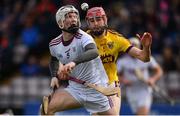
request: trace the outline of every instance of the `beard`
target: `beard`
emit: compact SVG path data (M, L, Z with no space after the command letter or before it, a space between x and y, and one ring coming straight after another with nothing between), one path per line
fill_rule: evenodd
M79 26L74 24L72 24L67 30L68 32L73 34L77 33L78 29L79 31Z
M79 29L79 25L72 24L71 26L66 29L61 29L61 30L72 34L76 34Z
M91 33L96 36L99 36L103 34L106 28L106 26L101 27L92 29L91 28Z

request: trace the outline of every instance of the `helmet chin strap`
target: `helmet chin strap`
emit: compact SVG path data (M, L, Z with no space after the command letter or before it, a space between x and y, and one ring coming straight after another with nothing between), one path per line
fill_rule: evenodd
M96 36L99 36L103 34L103 32L109 27L106 25L100 28L102 29L99 31L95 31L91 30L91 33Z
M73 34L78 33L76 32L80 29L78 28L80 27L76 26L73 25L67 29L60 29L63 31Z

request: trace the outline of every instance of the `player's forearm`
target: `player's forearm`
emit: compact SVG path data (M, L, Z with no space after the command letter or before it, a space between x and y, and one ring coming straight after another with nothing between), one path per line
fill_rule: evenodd
M99 53L98 55L98 51L95 45L94 44L90 44L85 47L85 52L79 56L75 59L72 61L76 63L77 66L79 64L82 63L95 59L97 56L98 58Z
M53 57L51 57L49 65L50 73L51 73L51 77L56 77L57 75L58 70L59 66L59 62L57 58Z
M143 52L139 54L143 55L141 56L142 58L141 57L142 61L146 62L150 61L151 52L150 48L142 48L144 49L140 52Z
M162 76L163 75L163 71L161 67L159 66L158 65L155 69L154 68L155 72L152 78L156 81L155 82L159 80Z
M76 63L77 66L79 64L82 63L95 59L97 56L98 58L98 51L96 49L93 49L89 50L85 52L81 55L72 61Z
M143 50L140 49L136 47L132 47L128 53L129 54L134 57L139 59L140 60L144 62L146 62L150 61L151 52L150 48L143 48Z

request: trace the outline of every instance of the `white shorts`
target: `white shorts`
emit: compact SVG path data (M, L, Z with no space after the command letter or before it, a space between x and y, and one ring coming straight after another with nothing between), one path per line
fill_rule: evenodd
M108 99L111 99L106 96L102 94L91 88L77 88L77 89L73 87L74 88L72 88L68 86L68 87L64 89L71 94L83 107L84 105L84 107L88 112L93 113L102 112L106 111L110 109L111 100Z
M142 89L138 89L134 90L136 89L131 90L127 90L126 93L126 97L128 101L133 112L136 113L139 107L145 106L146 107L149 109L151 107L152 101L152 91L150 90L147 89L149 88L140 88Z

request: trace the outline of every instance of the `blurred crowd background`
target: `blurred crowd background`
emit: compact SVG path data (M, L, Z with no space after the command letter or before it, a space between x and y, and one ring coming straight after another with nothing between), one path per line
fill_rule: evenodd
M29 103L33 104L40 103L41 97L49 92L49 83L50 75L48 67L49 59L50 55L48 46L50 40L58 36L61 32L56 23L55 18L56 10L63 5L69 4L73 5L79 10L82 24L82 29L87 30L87 27L85 19L85 12L80 9L81 3L86 2L88 3L90 7L97 6L102 6L105 10L107 14L109 27L117 31L122 34L127 38L133 37L137 33L141 34L146 31L150 32L153 37L152 50L152 54L160 64L164 71L163 77L159 82L159 84L168 94L179 102L180 94L180 0L1 0L0 3L0 114L9 108L14 109L15 114L23 114L27 112L33 111L33 107L24 109ZM155 102L164 101L160 98L155 96Z

